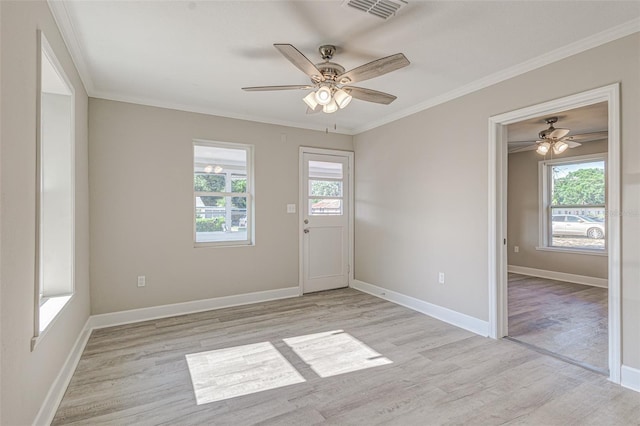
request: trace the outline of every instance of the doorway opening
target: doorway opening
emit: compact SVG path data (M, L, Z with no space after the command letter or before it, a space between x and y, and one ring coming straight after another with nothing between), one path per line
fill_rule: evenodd
M508 305L507 328L509 338L586 368L608 375L608 326L606 220L606 183L608 116L607 101L559 112L553 117L544 116L518 122L508 125L507 230ZM543 145L548 140L559 144L563 151L550 149ZM547 136L549 122L554 136Z
M496 338L510 336L558 357L607 374L613 382L620 383L620 227L619 212L620 200L619 159L619 88L616 84L490 118L490 210L489 267L490 299L490 336ZM560 154L551 150L546 156L535 153L547 125L544 121L551 117L558 117L557 128L569 128L576 135L570 148ZM581 203L577 199L559 197L559 192L567 181L589 175L600 176L606 198L594 199ZM606 129L595 129L596 122L584 119L591 112L604 115L600 121L606 123ZM529 142L530 148L523 147L522 131L531 133L531 125L539 127ZM580 140L579 134L594 134L595 138ZM526 195L524 187L535 188L535 194ZM604 139L595 135L596 131L607 131ZM588 124L576 124L580 117ZM527 162L538 163L527 169ZM584 239L579 232L583 227L585 232Z

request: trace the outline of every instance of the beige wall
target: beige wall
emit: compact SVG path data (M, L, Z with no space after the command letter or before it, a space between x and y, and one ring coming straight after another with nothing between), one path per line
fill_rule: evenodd
M91 262L91 301L94 314L298 286L298 214L286 214L286 204L298 202L298 158L300 145L347 150L353 149L351 136L320 132L103 100L90 99L90 115ZM256 246L219 248L193 247L193 171L192 142L193 138L253 144L255 148L255 214ZM146 275L146 288L137 288L137 275Z
M491 116L621 81L622 163L622 302L623 364L640 369L640 238L640 149L640 34L636 34L574 56L361 134L354 137L356 166L355 278L484 320L488 320L488 142L488 120ZM438 272L446 272L446 285L438 284Z
M508 155L508 215L507 219L508 257L508 265L518 266L605 279L608 275L608 258L604 256L583 254L554 252L535 250L539 243L539 212L538 165L543 158L534 151L527 151ZM566 151L561 157L565 158L575 156L607 152L607 140L594 142L586 143L581 146ZM514 246L519 246L519 253L514 253Z
M89 315L88 173L87 128L88 98L47 6L44 1L1 1L1 12L2 121L1 136L1 169L2 194L0 232L3 250L0 258L2 352L1 359L2 389L1 393L2 415L0 423L4 425L21 425L33 422L48 391L61 369ZM37 29L42 29L76 90L76 171L76 253L75 272L76 294L33 352L29 351L34 325L34 295L36 168L36 87Z

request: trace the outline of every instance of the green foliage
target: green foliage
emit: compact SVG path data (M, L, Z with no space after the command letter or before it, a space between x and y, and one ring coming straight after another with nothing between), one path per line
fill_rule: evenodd
M194 188L196 192L224 192L225 188L225 175L215 174L196 174L194 177Z
M225 192L226 187L225 185L226 175L222 174L194 174L194 190L197 192ZM247 182L245 177L236 177L235 175L231 181L231 192L240 193L246 192ZM202 203L208 207L225 207L225 198L213 196L201 196ZM232 197L232 206L238 208L246 208L246 197Z
M232 192L237 193L245 193L246 191L247 183L246 178L240 178L242 179L235 178L233 180L232 178L231 186Z
M247 184L246 177L244 177L239 179L237 178L232 179L231 184L232 188L232 192L237 193L245 193ZM232 205L233 207L245 209L246 207L246 197L232 197Z
M223 192L225 188L225 175L211 174L196 174L194 177L194 188L196 192ZM225 205L225 201L223 197L203 196L200 198L205 206L219 206L221 207Z
M225 217L218 217L216 218L196 218L196 232L209 232L222 231L223 229L222 225L225 224Z
M599 168L585 168L572 171L565 176L554 180L553 196L552 203L555 205L592 205L605 204L605 183L604 170Z
M310 181L311 187L311 194L318 196L327 196L338 197L342 195L342 189L341 182L333 181Z

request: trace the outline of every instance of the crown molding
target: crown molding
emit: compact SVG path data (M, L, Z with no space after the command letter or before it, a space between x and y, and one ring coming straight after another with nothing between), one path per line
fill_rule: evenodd
M200 106L196 106L142 97L135 97L98 91L94 90L90 95L90 97L107 100L160 108L210 115L225 118L234 119L301 129L315 131L348 135L350 136L354 135L353 129L333 129L320 125L310 125L292 121L278 120L251 115L232 113L225 111Z
M410 107L358 127L331 131L331 132L353 136L447 102L566 58L640 31L640 17L559 48L537 57L500 71ZM96 98L125 102L223 117L318 131L330 131L324 126L269 118L258 116L240 114L198 106L175 103L144 97L133 97L110 92L96 90L89 71L89 66L83 55L83 46L71 20L64 0L47 0L48 5L61 32L64 41L75 64L89 96Z
M505 69L438 96L434 97L414 106L384 117L383 119L375 121L354 129L354 134L358 134L381 126L469 94L542 67L580 53L638 32L640 32L640 17L559 48L511 67Z
M47 0L48 6L61 33L64 42L75 65L79 75L89 96L94 92L94 86L88 66L82 53L83 49L81 40L78 36L67 9L65 1L59 0Z

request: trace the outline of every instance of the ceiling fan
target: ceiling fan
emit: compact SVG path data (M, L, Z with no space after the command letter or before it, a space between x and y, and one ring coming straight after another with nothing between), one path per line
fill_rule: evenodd
M513 153L534 150L539 154L544 155L551 151L555 154L561 154L569 148L574 148L582 145L578 140L585 142L597 140L605 138L609 132L605 131L579 134L569 136L571 129L561 128L555 128L554 124L558 122L558 117L549 117L544 120L550 127L543 130L538 133L539 140L535 141L511 142L509 143L514 146L527 144L527 146L510 150L508 152Z
M242 90L249 91L304 90L313 90L302 99L308 105L307 114L321 112L332 113L347 106L353 98L365 101L388 105L395 100L396 96L375 90L352 86L351 84L377 77L404 67L410 64L409 60L401 53L378 59L348 71L343 66L330 61L337 50L334 45L323 45L318 48L324 62L314 64L303 54L291 44L274 44L275 48L294 65L308 76L311 80L311 84L299 85L245 87Z

